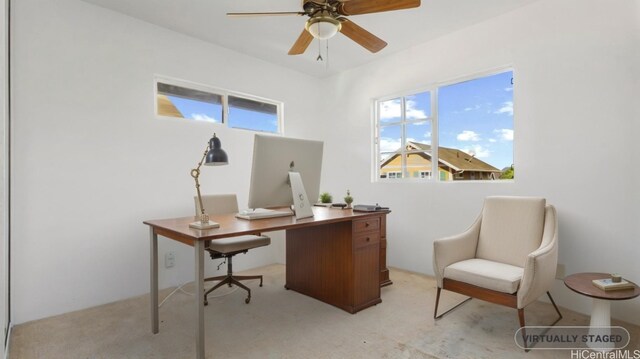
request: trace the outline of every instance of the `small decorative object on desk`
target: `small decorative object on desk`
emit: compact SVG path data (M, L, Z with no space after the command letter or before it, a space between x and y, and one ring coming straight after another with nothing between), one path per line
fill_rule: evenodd
M615 278L612 274L612 278L596 279L592 281L595 286L605 291L620 290L631 289L635 288L634 284L627 281L623 279L618 275L616 276L619 278Z
M331 204L333 199L331 194L327 192L324 192L320 194L320 202L324 204Z
M354 200L352 196L351 195L349 190L347 190L347 194L344 198L344 202L346 203L346 208L351 208L351 204L352 204Z

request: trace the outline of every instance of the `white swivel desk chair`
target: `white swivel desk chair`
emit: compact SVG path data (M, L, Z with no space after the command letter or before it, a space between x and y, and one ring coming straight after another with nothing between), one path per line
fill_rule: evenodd
M212 288L207 291L204 295L204 304L208 305L207 297L209 293L225 284L230 287L234 284L248 292L245 303L249 303L251 299L251 290L239 281L243 280L260 279L261 288L263 284L263 275L247 276L235 276L232 272L232 259L236 254L245 253L251 249L269 245L270 243L270 238L266 236L246 235L243 236L232 237L208 241L205 245L205 249L210 255L212 259L225 258L227 265L227 275L205 278L204 281L221 281ZM225 194L223 195L202 195L202 202L206 212L211 215L234 213L238 212L237 198L235 194ZM197 197L194 197L196 210L196 215L201 214Z

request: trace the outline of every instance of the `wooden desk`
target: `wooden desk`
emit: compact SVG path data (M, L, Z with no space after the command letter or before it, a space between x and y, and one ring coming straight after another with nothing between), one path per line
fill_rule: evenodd
M188 224L198 219L194 217L144 221L150 228L150 279L151 329L154 334L159 332L158 293L158 264L157 237L161 235L194 247L196 293L204 293L204 255L205 241L229 237L282 230L286 230L286 288L299 292L353 313L381 302L380 286L391 284L386 266L386 212L365 213L348 210L314 207L314 217L298 220L293 217L285 217L248 221L235 218L233 214L211 216L211 220L220 223L220 228L205 230L190 229ZM195 306L197 315L196 334L196 348L197 358L204 358L205 349L204 338L204 295L195 295Z

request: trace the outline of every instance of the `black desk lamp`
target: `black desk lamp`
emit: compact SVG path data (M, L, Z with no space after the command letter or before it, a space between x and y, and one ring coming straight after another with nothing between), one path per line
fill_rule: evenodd
M196 168L191 170L191 175L194 179L201 213L200 216L200 220L189 224L189 227L199 229L207 229L219 227L219 223L214 222L209 220L209 215L205 213L201 196L199 180L198 180L200 173L200 168L203 163L207 166L219 166L228 164L228 157L225 151L221 147L221 142L214 133L213 137L210 139L203 156Z

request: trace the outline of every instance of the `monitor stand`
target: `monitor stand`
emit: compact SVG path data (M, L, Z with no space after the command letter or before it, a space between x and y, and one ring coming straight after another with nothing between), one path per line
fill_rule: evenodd
M300 173L296 172L289 172L289 179L291 187L293 199L293 210L297 219L313 217L313 212L311 204L307 196L302 180Z

